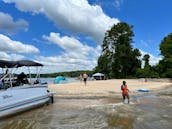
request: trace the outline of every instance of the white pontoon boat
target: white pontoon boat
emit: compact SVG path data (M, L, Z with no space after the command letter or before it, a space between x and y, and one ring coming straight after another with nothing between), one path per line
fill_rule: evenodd
M0 118L14 114L16 114L19 112L24 111L43 104L51 102L52 104L53 102L53 93L51 93L48 91L47 84L45 83L40 83L37 77L37 81L33 82L31 82L31 75L29 71L30 80L28 81L26 81L22 82L16 78L14 76L13 70L23 66L30 67L42 67L43 65L39 63L27 60L15 61L8 61L0 60L0 66L2 69L3 70L5 69L6 71L0 79L0 89L1 87L0 94ZM24 82L25 82L27 83L25 84ZM9 70L10 68L10 72Z

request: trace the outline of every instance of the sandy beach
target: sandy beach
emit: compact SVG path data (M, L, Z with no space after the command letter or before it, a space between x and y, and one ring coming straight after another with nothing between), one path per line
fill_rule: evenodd
M152 91L163 89L166 87L170 86L172 83L171 83L167 80L150 80L146 82L145 83L144 79L112 79L108 80L91 81L87 81L87 85L85 86L83 82L75 82L63 84L49 84L48 88L49 88L50 91L56 93L55 95L58 96L106 96L112 94L114 94L119 95L121 92L120 86L121 86L123 80L125 80L126 81L131 94L135 94L138 93L137 90L142 89L146 89Z

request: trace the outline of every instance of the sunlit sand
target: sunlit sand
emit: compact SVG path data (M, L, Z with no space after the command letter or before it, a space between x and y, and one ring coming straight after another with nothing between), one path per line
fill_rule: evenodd
M146 82L142 79L111 79L112 80L87 81L87 85L85 86L83 82L75 82L63 84L49 84L48 89L49 87L49 90L55 93L56 93L57 96L75 96L73 95L82 96L99 96L113 94L117 94L121 93L121 91L120 87L122 83L123 80L125 80L126 81L131 94L139 93L137 91L137 90L142 89L146 89L152 91L162 89L171 85L172 83L166 80L167 81L158 80L150 81L150 80Z

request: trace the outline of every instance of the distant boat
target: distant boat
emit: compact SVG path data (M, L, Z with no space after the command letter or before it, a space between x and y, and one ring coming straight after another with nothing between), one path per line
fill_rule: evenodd
M66 83L67 81L65 77L61 76L57 76L54 81L55 85L56 84Z
M1 87L0 94L0 118L3 117L18 113L19 112L24 111L45 103L49 103L49 102L53 103L53 93L49 92L48 90L48 86L46 83L42 83L38 81L38 77L36 83L35 82L31 82L31 78L30 77L30 82L27 82L26 84L19 82L13 78L12 77L14 73L12 73L12 70L23 66L30 67L40 67L44 66L42 64L27 60L15 61L8 61L0 60L0 68L5 69L6 69L7 72L3 74L4 76L0 78L1 84L0 89ZM9 78L5 80L6 77L8 77ZM8 72L9 70L7 69L10 69L10 72Z

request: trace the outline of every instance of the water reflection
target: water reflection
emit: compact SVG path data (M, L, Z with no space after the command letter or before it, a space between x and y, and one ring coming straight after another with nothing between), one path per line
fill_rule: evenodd
M41 129L41 127L39 123L33 120L10 120L10 121L2 126L1 124L1 128L3 129Z
M122 116L118 114L110 114L112 115L107 115L107 119L108 127L112 128L113 127L123 129L133 129L133 126L134 118L129 117L125 116Z
M163 93L156 95L149 95L138 97L134 95L131 101L135 104L121 104L121 97L113 97L113 96L105 98L95 98L87 99L83 98L78 99L76 98L72 99L64 98L55 98L55 103L47 106L45 105L39 108L22 113L12 117L7 118L0 120L0 128L3 129L72 129L131 129L171 129L172 123L171 124L172 118L172 101L171 96L164 95ZM134 100L139 99L139 102Z

